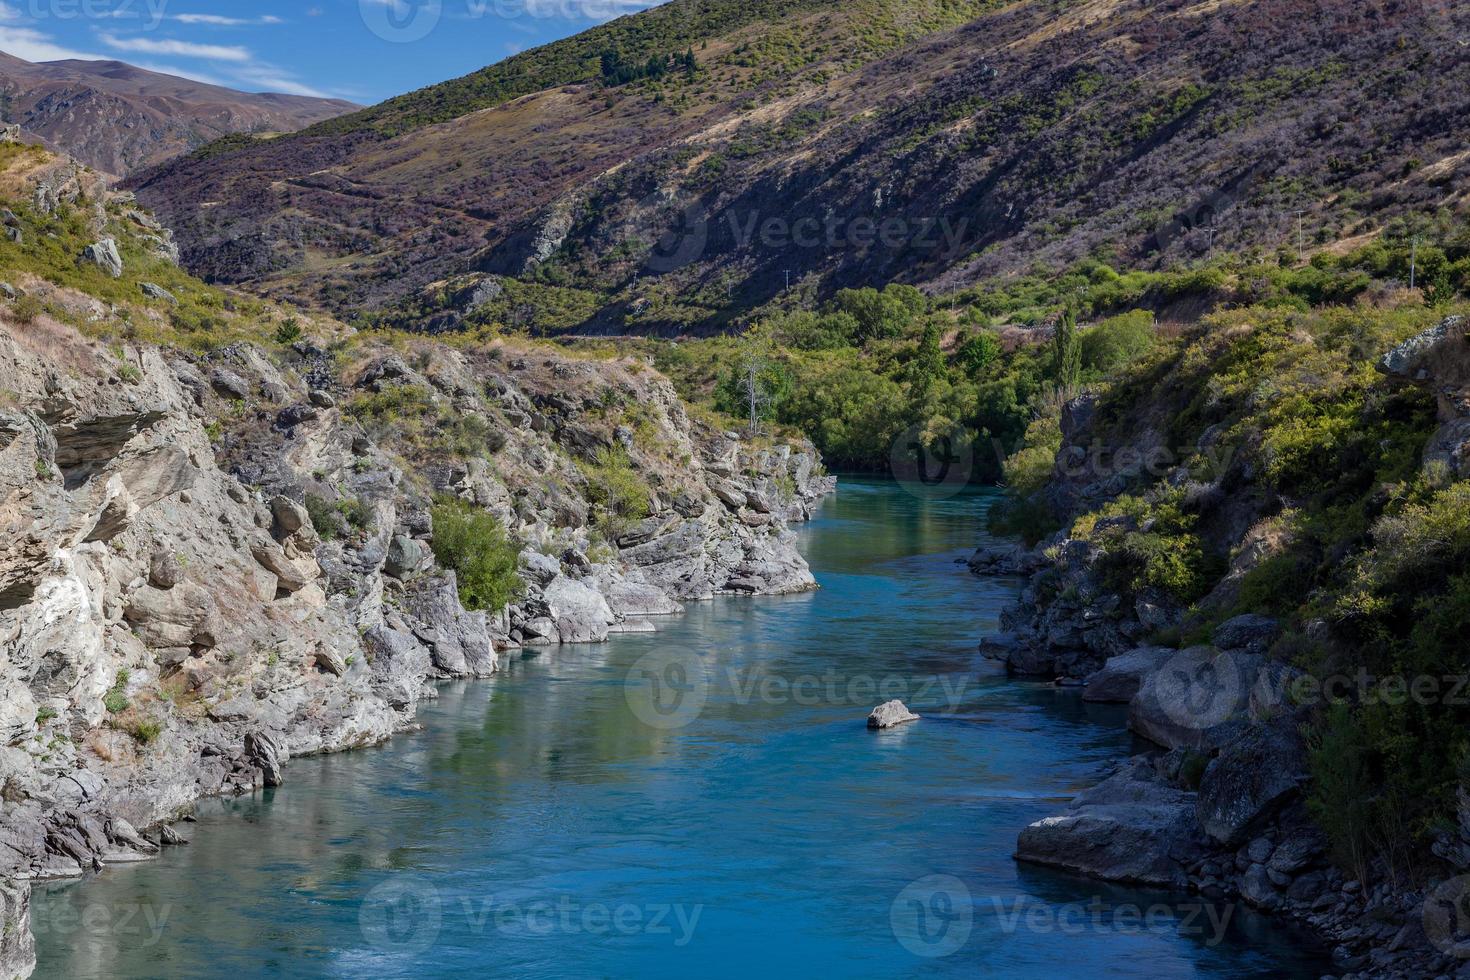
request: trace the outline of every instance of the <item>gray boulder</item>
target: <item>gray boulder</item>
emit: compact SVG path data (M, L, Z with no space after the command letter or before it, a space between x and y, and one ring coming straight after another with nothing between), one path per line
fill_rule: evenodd
M1142 647L1107 660L1105 666L1088 678L1082 696L1085 701L1111 703L1127 703L1137 695L1146 677L1157 670L1176 651L1165 647Z
M119 278L123 271L123 263L115 241L109 237L84 247L79 257L79 263L92 265L114 278Z
M149 298L167 302L176 305L178 301L174 294L160 286L151 282L141 282L140 289L143 294Z
M250 395L250 385L238 374L225 368L218 368L211 372L210 379L211 386L222 396L241 401Z
M178 558L173 554L163 549L157 549L150 555L149 576L149 584L158 589L167 590L178 584L182 576L182 570Z
M456 677L492 675L499 667L485 613L465 611L458 600L456 578L451 570L441 575L420 577L407 585L404 603L410 629L424 643L428 645L435 668L444 675Z
M244 741L244 752L247 760L261 771L264 785L269 787L280 786L283 781L282 767L285 760L285 752L272 737L262 732L252 732L246 734Z
M1247 654L1222 652L1206 645L1178 651L1145 678L1137 695L1130 704L1129 727L1141 736L1167 748L1187 747L1201 749L1220 745L1234 732L1244 727L1250 692L1260 665L1260 658Z
M1197 817L1200 828L1213 840L1226 847L1237 847L1265 825L1285 803L1294 798L1307 779L1305 750L1295 717L1283 716L1268 723L1249 728L1242 737L1229 743L1206 769L1201 781L1197 806Z
M876 730L891 728L917 720L920 716L910 711L901 700L894 699L879 705L873 709L867 719L867 728Z
M616 619L604 597L580 581L560 574L543 588L542 606L545 616L553 621L563 643L600 642L606 639Z
M1015 856L1018 860L1059 868L1103 880L1181 888L1186 880L1183 863L1194 856L1194 795L1168 785L1144 759L1134 759L1097 786L1079 796L1065 813L1035 822L1021 831Z
M977 549L966 563L973 573L984 576L1021 576L1033 574L1047 564L1046 558L1035 551L1016 545L984 546Z
M427 549L423 543L415 539L402 535L395 535L390 542L387 552L384 569L385 574L400 579L405 579L419 570L426 563Z
M1213 632L1212 643L1216 648L1227 651L1242 650L1259 653L1264 653L1279 632L1279 623L1275 618L1253 613L1237 616L1223 623Z

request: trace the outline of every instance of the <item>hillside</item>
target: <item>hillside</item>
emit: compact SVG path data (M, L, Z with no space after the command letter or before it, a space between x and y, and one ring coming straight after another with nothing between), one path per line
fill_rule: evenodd
M652 632L651 620L716 594L782 594L816 587L787 524L802 521L832 485L806 443L742 439L703 414L690 414L667 381L640 358L579 358L533 343L471 343L369 333L199 282L174 266L152 217L92 173L39 148L0 143L0 205L10 237L0 249L0 735L0 883L0 965L8 976L28 976L35 962L26 920L28 880L76 877L116 861L143 860L179 838L170 827L203 795L237 795L282 782L290 758L375 744L410 726L430 680L494 674L507 650L605 640L612 632Z
M1057 267L1097 254L1137 267L1190 263L1214 249L1324 247L1378 236L1396 216L1462 208L1470 49L1460 43L1466 11L1439 4L1280 0L1249 4L1175 0L1108 0L910 5L781 3L752 6L677 0L459 79L270 143L231 140L134 178L133 187L179 234L186 263L203 276L422 330L494 323L544 332L657 333L715 330L762 306L820 299L842 285L899 280L944 293L1044 265ZM659 61L659 75L625 80L601 61L610 49L624 66ZM692 71L674 62L686 50L696 58Z
M34 64L0 52L0 119L101 171L120 177L146 168L229 134L290 132L358 108L350 102L270 93L247 93L142 69L121 62L70 60Z

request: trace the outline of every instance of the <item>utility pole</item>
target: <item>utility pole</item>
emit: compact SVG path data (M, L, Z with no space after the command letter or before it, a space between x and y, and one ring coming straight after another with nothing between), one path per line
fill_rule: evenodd
M1417 251L1419 243L1419 237L1415 236L1412 241L1411 250L1411 270L1409 284L1409 289L1414 289L1416 285L1417 267Z
M1303 210L1297 210L1293 212L1297 219L1297 251L1299 255L1303 252L1304 244L1303 239L1304 235L1303 228L1303 217L1306 212Z
M785 278L785 288L788 292L790 288L790 272L789 268L784 270Z

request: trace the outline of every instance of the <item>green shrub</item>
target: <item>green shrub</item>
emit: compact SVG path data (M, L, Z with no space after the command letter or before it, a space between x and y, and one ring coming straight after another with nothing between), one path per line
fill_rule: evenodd
M148 745L155 741L163 731L162 723L152 718L146 718L133 711L130 716L120 720L119 728L131 736L141 744Z
M1153 313L1146 310L1136 310L1105 320L1083 333L1081 337L1081 355L1084 369L1103 375L1110 375L1126 367L1148 352L1155 342Z
M115 715L120 714L129 708L130 702L126 694L126 687L130 677L130 672L126 669L120 669L117 675L114 684L103 696L103 703L106 710L110 713Z
M498 520L487 512L456 498L440 497L431 510L434 531L432 549L437 560L443 567L455 570L461 604L468 610L498 611L521 594L523 586L518 571L519 547L511 541Z
M302 337L302 329L295 317L288 317L277 329L274 339L278 345L286 346L294 343Z
M644 519L649 515L649 489L631 462L625 450L617 447L599 449L592 462L579 461L578 466L587 481L587 494L596 509L598 525L611 530L610 537L616 537L619 529L629 522Z
M310 517L313 526L322 540L327 541L340 537L346 529L342 514L330 501L318 495L307 493L304 498L304 505Z

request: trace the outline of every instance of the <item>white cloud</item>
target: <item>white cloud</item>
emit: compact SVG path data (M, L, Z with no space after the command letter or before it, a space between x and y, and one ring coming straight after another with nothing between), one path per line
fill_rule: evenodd
M253 91L268 92L319 98L332 98L332 96L298 81L274 67L266 65L248 68L231 73L237 80L236 85L245 87Z
M39 62L63 60L106 60L103 56L77 51L57 44L47 35L30 28L0 25L0 50L20 59L32 62ZM9 19L7 14L4 19Z
M186 13L172 16L171 19L179 23L227 27L261 25L278 25L286 22L281 18L271 15L266 15L256 18L242 18L210 14Z
M102 32L99 37L109 47L119 51L161 55L179 56L236 63L246 63L252 60L252 54L244 47L203 44L169 39L133 38L121 38Z

